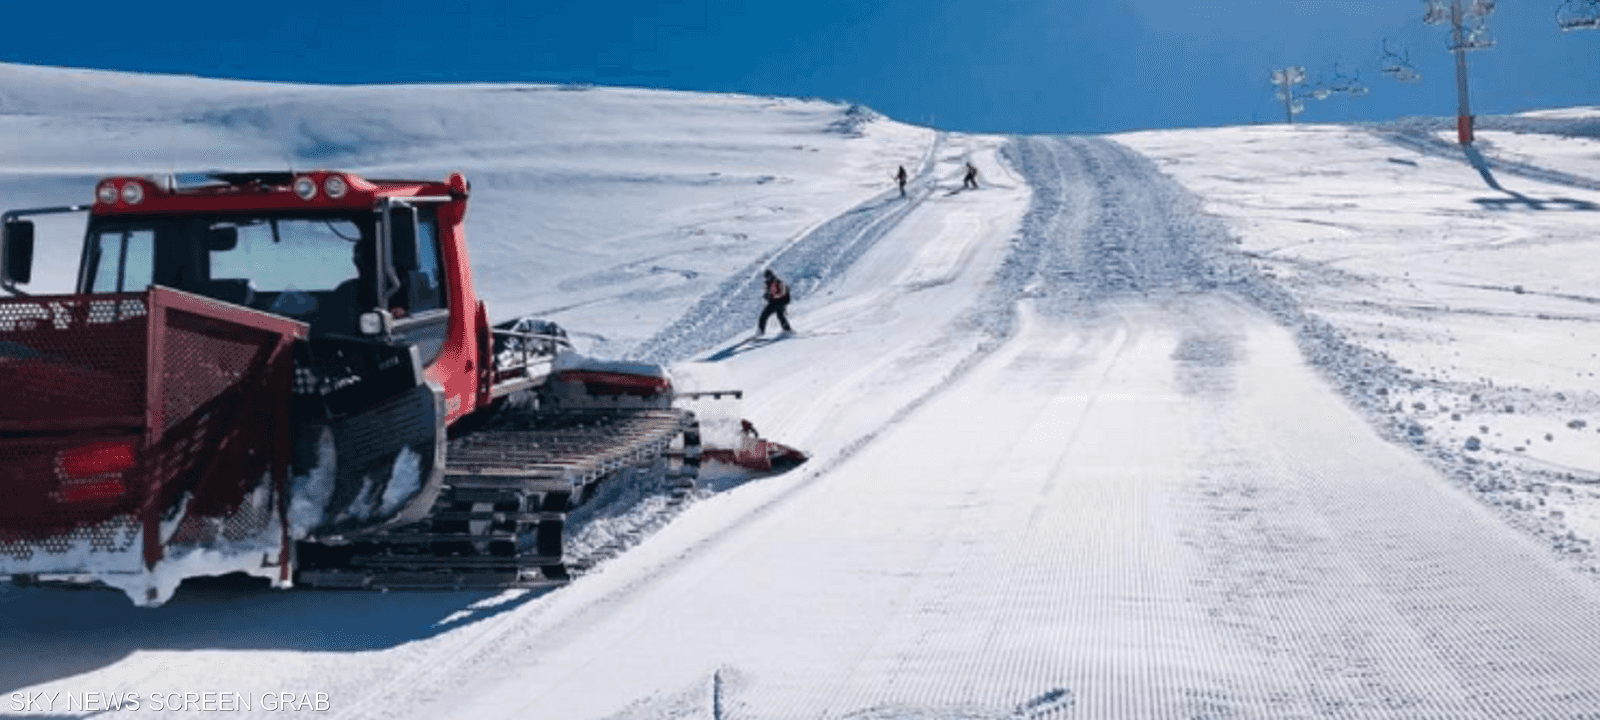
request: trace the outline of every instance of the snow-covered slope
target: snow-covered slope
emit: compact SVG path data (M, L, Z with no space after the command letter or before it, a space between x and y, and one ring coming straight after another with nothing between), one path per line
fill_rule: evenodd
M580 87L518 86L311 87L122 75L0 65L0 188L9 208L79 201L102 172L330 166L389 176L467 172L475 192L468 222L476 276L496 315L544 311L605 353L674 362L681 381L746 388L745 413L768 435L813 453L797 471L747 484L713 484L667 523L569 586L544 593L283 593L195 583L162 609L132 609L119 593L0 587L0 716L77 717L105 710L107 693L138 694L140 704L96 717L187 716L210 708L248 717L280 715L282 706L344 718L460 718L1581 717L1600 705L1600 584L1592 546L1600 537L1600 397L1589 250L1600 219L1600 160L1583 111L1482 123L1480 171L1440 139L1445 123L1230 128L1060 139L946 135L831 102ZM758 269L769 264L795 283L794 337L752 344ZM77 252L70 225L37 262L46 283L65 283ZM915 177L904 200L889 179L901 164ZM961 189L964 163L980 168L980 189Z
M1479 170L1439 123L1418 141L1415 124L1353 128L1329 126L1261 127L1131 134L1119 139L1157 159L1164 170L1207 199L1207 210L1228 219L1244 254L1288 292L1325 354L1314 358L1391 436L1414 447L1581 568L1600 573L1593 546L1600 538L1600 356L1600 267L1592 259L1600 243L1600 140L1588 136L1540 133L1516 117L1494 123L1525 131L1490 130L1478 133ZM1568 121L1594 122L1594 113L1571 110L1555 114Z
M342 168L377 177L439 178L459 169L472 181L473 202L468 221L476 277L496 317L538 312L612 343L608 349L619 353L677 317L730 274L744 271L797 238L808 228L890 187L895 166L919 167L932 147L934 132L897 123L875 122L871 110L834 103L776 98L545 85L467 85L324 87L202 80L0 65L0 189L9 208L44 206L87 200L97 177L111 173L155 174L216 169ZM77 217L51 224L67 242L41 248L38 287L67 289L75 275Z

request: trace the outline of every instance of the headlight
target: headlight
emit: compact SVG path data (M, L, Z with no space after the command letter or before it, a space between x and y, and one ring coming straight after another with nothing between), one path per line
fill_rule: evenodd
M96 199L99 203L106 204L114 204L118 197L118 190L115 184L111 182L105 182L98 186L96 193Z
M295 194L303 200L309 201L315 197L317 190L315 181L309 177L301 177L295 180L293 187Z
M121 187L121 194L122 200L129 205L134 205L140 203L144 197L143 185L135 181L129 181Z
M323 188L328 197L332 199L339 199L344 196L348 188L346 181L341 176L335 175L330 175L324 180Z

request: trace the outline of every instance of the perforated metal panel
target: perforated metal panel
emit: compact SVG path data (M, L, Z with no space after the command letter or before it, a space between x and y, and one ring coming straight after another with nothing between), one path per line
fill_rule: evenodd
M133 498L106 498L96 502L60 503L58 490L66 478L60 466L60 453L94 442L120 440L141 444L146 390L148 307L141 295L104 295L100 296L0 298L0 456L0 540L14 556L16 541L64 538L75 529L97 527L114 516L130 514L137 506Z
M141 294L0 299L0 412L0 574L13 562L60 553L63 560L81 564L84 552L141 552L147 564L161 558L158 526L182 519L172 540L194 546L258 536L281 511L291 437L288 406L293 378L292 340L304 337L305 325L179 292L157 288ZM133 468L85 476L80 462L72 479L63 465L97 442L135 449ZM146 540L142 548L131 547L140 528ZM88 491L67 492L70 482Z
M168 551L181 547L214 548L218 547L237 548L240 544L260 540L275 543L277 538L265 535L279 527L273 523L278 517L278 502L269 477L262 476L256 491L245 497L233 511L214 515L204 515L197 512L186 513L168 542Z
M244 382L248 374L262 372L260 367L275 338L266 333L185 312L172 310L166 313L161 355L164 432L186 419L203 405Z
M288 410L294 377L293 338L305 336L304 325L189 295L157 289L152 299L152 377L158 378L159 412L151 412L151 432L149 487L158 507L174 508L184 503L184 515L169 544L205 547L258 537L282 509L281 499L286 487L291 438Z
M145 393L147 310L142 296L118 295L91 299L53 297L0 299L0 387L6 389L0 401L0 433L19 434L57 431L116 417L136 417L142 414Z
M37 540L0 540L0 563L9 560L18 563L7 568L11 572L61 571L51 561L73 553L88 553L85 564L97 564L93 555L136 553L140 525L132 514L117 516L102 522L78 527ZM18 567L25 562L29 567Z

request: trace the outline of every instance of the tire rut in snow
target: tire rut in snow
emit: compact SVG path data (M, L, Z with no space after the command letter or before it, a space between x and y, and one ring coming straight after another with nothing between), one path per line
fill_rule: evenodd
M1246 636L1269 656L1282 658L1306 689L1299 707L1274 707L1280 714L1380 717L1591 717L1599 692L1583 680L1594 677L1596 626L1591 596L1556 575L1512 572L1522 560L1517 546L1493 546L1494 533L1484 533L1487 548L1463 563L1457 547L1477 521L1472 510L1440 504L1434 494L1450 492L1425 481L1406 486L1354 472L1326 477L1313 470L1281 488L1274 508L1254 485L1203 487L1205 511L1214 513L1204 534L1192 537L1210 566L1206 576L1223 622L1258 633ZM1150 165L1108 141L1020 139L1006 150L1038 193L1024 223L1023 239L1003 284L1035 298L1041 311L1057 314L1093 313L1124 298L1170 299L1220 288L1263 308L1295 332L1304 356L1358 401L1396 375L1394 363L1347 342L1339 331L1302 311L1288 294L1255 273L1237 253L1229 251L1230 232L1189 194ZM1361 593L1318 595L1320 580L1332 576L1364 578L1394 605L1375 609ZM1372 628L1374 609L1388 612L1387 623L1416 637L1414 648ZM1439 678L1460 683L1460 688L1435 692ZM1262 469L1280 476L1294 474L1269 462ZM1369 405L1368 416L1381 426L1384 415ZM1459 514L1453 525L1437 519L1447 511ZM1370 481L1369 492L1348 491ZM1234 443L1249 448L1249 436Z
M1161 173L1148 158L1106 139L1070 137L1050 138L1020 138L1004 147L1003 153L1035 190L1034 201L1023 221L1017 242L995 286L1002 299L1035 298L1041 311L1054 316L1088 311L1114 298L1202 292L1243 281L1247 274L1239 260L1222 249L1230 240L1226 226L1203 213L1198 198Z
M1223 220L1204 211L1202 200L1161 171L1151 160L1128 148L1104 138L1021 138L1005 147L1005 155L1036 190L1013 253L995 288L1002 298L1035 297L1042 313L1059 316L1096 312L1105 302L1121 297L1165 299L1214 290L1225 291L1268 313L1294 332L1298 346L1308 362L1363 411L1380 433L1397 442L1409 443L1408 430L1386 411L1389 400L1380 390L1401 383L1402 371L1389 357L1355 344L1330 323L1305 311L1287 291L1265 277L1235 248L1236 238Z

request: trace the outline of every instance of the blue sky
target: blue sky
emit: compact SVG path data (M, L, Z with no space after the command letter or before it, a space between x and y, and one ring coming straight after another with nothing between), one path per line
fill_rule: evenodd
M1279 122L1284 116L1268 79L1274 67L1304 65L1313 77L1357 76L1370 94L1307 102L1303 122L1454 115L1454 67L1443 28L1422 24L1422 0L682 0L674 2L635 0L452 0L325 3L97 2L34 3L6 10L9 32L0 61L244 79L328 83L519 81L572 82L808 97L861 102L900 120L955 130L991 132L1087 132ZM1503 0L1488 21L1498 46L1470 55L1473 108L1479 115L1600 102L1600 31L1560 32L1553 21L1560 0ZM1381 71L1385 40L1422 74L1420 83L1400 83Z

